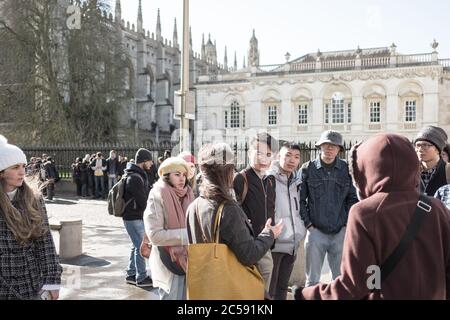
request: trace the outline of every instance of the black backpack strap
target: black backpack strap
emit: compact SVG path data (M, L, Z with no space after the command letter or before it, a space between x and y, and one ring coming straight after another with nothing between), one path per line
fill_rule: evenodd
M420 195L419 200L416 206L415 214L413 216L406 230L404 235L399 244L389 257L386 260L381 267L381 282L383 282L395 268L398 263L407 250L417 234L425 217L430 214L432 208L431 205L431 201L428 197L424 195Z

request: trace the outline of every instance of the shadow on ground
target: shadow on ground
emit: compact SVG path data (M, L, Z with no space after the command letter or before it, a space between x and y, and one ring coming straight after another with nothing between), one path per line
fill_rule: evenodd
M74 266L80 266L97 267L101 267L106 266L111 264L110 262L104 259L98 258L83 254L77 257L69 259L61 259L61 263Z

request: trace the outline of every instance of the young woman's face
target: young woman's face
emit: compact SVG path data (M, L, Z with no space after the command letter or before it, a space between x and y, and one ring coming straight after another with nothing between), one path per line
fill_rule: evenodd
M445 151L442 151L441 154L442 159L447 163L450 163L450 158L449 154Z
M186 181L186 175L183 173L179 172L169 173L169 179L170 183L174 186L174 188L181 190L184 189Z
M17 164L6 169L1 173L0 174L1 181L3 185L3 186L7 192L10 192L22 186L24 180L25 174L25 164Z

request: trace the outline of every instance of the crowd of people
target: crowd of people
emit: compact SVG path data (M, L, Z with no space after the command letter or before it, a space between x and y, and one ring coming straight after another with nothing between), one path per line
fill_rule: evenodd
M188 248L190 244L212 242L215 233L214 222L220 211L219 242L227 245L242 265L257 267L265 283L265 299L286 300L289 282L300 247L304 244L306 283L292 288L295 299L450 299L450 172L448 135L440 127L428 126L420 131L413 142L397 134L377 134L351 149L349 163L338 156L343 147L343 136L338 132L329 130L322 133L316 145L320 152L318 158L303 162L300 146L294 142L278 141L267 133L260 133L251 138L248 151L249 166L237 173L233 151L226 142L204 145L196 157L187 151L172 157L168 152L154 164L151 151L140 148L131 162L117 156L113 149L105 160L100 153L77 160L73 166L77 192L82 196L105 197L108 191L120 178L125 179L123 223L132 244L125 279L127 283L141 287L156 287L161 300L182 300L187 298L186 272L189 264ZM57 299L61 270L49 232L44 203L38 191L33 192L25 176L27 161L22 151L2 137L0 141L0 214L1 283L0 298L33 299L48 291ZM320 284L320 275L326 256L334 280L328 284ZM149 269L139 249L144 241L151 242ZM379 267L381 274L374 287L368 285L372 266ZM15 267L30 255L34 257L16 280ZM30 248L17 255L16 248Z

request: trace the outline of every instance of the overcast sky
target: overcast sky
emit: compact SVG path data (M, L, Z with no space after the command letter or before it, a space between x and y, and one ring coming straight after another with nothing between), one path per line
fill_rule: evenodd
M190 23L192 30L194 51L200 53L202 33L205 33L205 42L210 32L212 40L216 40L219 62L223 63L224 46L227 46L229 66L233 63L234 52L237 51L238 66L242 66L243 58L247 53L249 42L253 27L256 31L256 36L259 42L260 64L272 64L283 63L285 52L291 53L291 60L310 52L316 52L319 47L322 52L339 50L356 49L358 45L362 48L368 48L388 46L395 41L398 52L408 54L432 52L430 45L434 38L440 43L438 48L439 58L450 58L450 0L361 0L357 1L343 0L276 0L190 0ZM144 28L155 33L157 9L161 10L162 33L164 38L172 39L174 18L177 18L179 40L181 45L182 37L182 10L183 0L142 0ZM138 0L122 0L122 19L136 24ZM114 12L115 0L109 0Z

